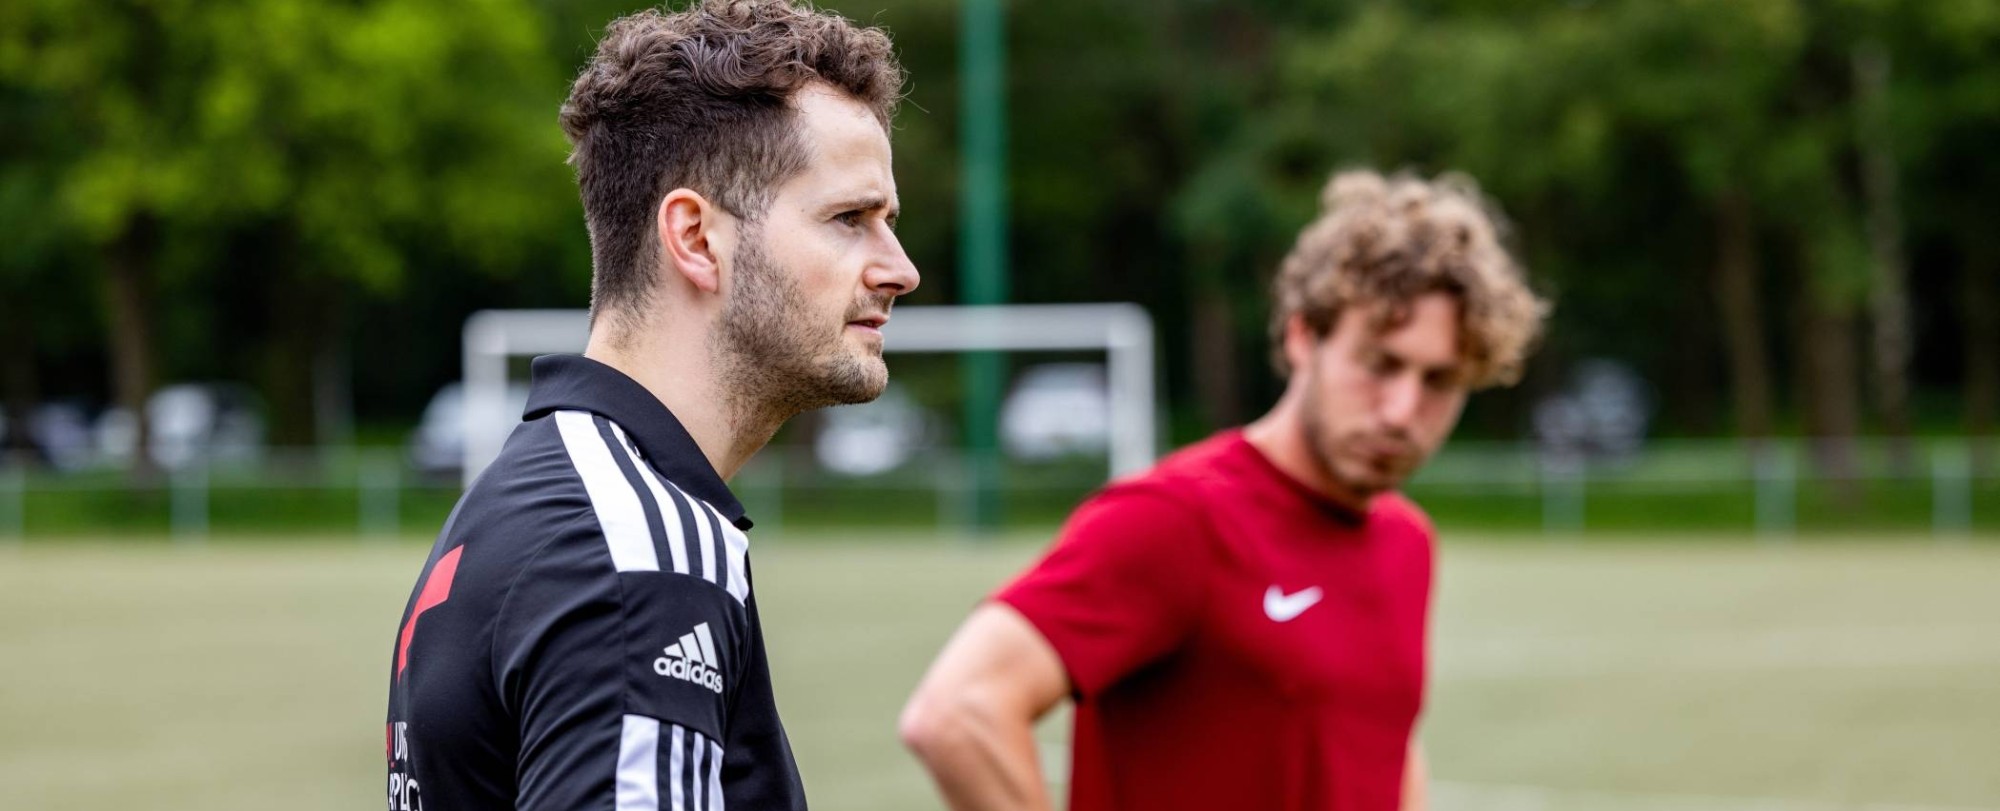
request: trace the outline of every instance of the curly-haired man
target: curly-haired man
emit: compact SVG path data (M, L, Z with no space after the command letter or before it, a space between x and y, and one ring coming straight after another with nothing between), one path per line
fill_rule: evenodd
M561 112L571 143L594 256L591 331L584 355L538 358L527 411L496 461L472 484L445 525L406 608L394 649L386 742L390 809L804 809L803 789L774 701L748 559L749 520L725 483L788 418L813 407L873 400L886 384L881 331L895 298L916 288L919 278L892 230L898 208L887 128L904 79L885 34L784 0L701 0L680 13L639 13L612 23Z
M1069 805L1077 811L1204 809L1311 809L1369 811L1422 808L1422 764L1411 737L1422 701L1434 533L1423 513L1395 489L1446 440L1471 389L1514 382L1546 311L1500 243L1494 218L1471 183L1351 172L1331 179L1319 218L1305 229L1278 274L1272 328L1276 365L1289 379L1284 394L1268 415L1172 455L1146 474L1113 484L1078 509L1047 556L975 611L934 663L903 713L902 732L955 810L1049 808L1031 733L1033 722L1066 695L1076 698Z

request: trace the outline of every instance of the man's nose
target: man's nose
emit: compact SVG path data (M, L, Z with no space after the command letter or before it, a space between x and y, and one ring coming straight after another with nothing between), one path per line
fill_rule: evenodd
M892 296L901 296L914 291L920 284L920 273L908 256L893 231L886 231L884 251L882 255L872 262L864 275L863 283L869 290L885 293Z
M1385 384L1378 406L1378 417L1385 427L1398 430L1406 430L1411 427L1419 410L1423 394L1422 381L1415 374L1404 374L1396 377Z

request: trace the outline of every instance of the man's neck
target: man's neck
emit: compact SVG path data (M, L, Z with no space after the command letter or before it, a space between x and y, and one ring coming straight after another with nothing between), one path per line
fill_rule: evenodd
M1302 403L1294 393L1288 392L1270 412L1246 426L1243 431L1245 439L1283 473L1330 501L1356 513L1366 512L1368 498L1341 484L1313 451L1301 411Z
M699 447L718 476L728 482L754 454L763 448L781 425L784 419L740 412L738 396L715 377L704 336L697 333L683 335L637 334L621 342L609 339L609 330L594 330L583 355L618 370L639 383L671 412Z

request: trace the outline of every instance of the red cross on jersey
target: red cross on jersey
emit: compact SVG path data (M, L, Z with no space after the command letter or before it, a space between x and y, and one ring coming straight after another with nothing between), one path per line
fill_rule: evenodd
M1364 516L1341 510L1281 471L1234 430L1174 454L1141 477L1115 483L1077 510L1046 557L995 596L1024 615L1057 650L1077 691L1070 806L1073 811L1158 811L1174 809L1311 809L1315 811L1395 811L1410 737L1422 702L1434 534L1424 514L1398 494L1376 497Z

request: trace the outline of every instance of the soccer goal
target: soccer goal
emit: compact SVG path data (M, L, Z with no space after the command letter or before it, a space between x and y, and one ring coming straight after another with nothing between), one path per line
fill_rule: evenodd
M885 353L919 353L1104 351L1106 358L1109 477L1142 471L1155 460L1157 444L1153 324L1146 312L1134 303L965 306L915 306L895 308L885 336ZM486 310L468 317L463 333L464 415L464 482L469 484L496 456L520 415L512 410L510 368L515 357L582 351L588 339L588 315L582 310Z

